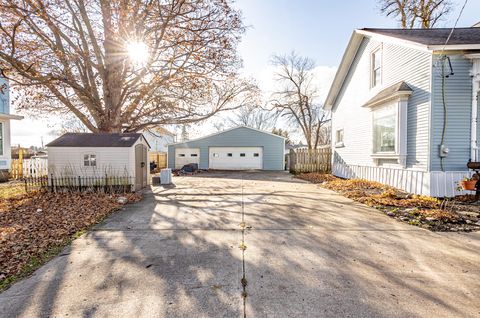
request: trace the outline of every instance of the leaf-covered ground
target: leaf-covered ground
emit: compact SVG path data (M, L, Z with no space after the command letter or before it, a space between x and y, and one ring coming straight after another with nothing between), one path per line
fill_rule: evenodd
M473 231L480 230L480 205L476 203L473 195L461 196L451 199L442 200L426 196L414 195L408 194L400 190L380 183L359 179L351 179L347 180L339 178L329 174L313 173L304 173L296 177L315 183L319 183L323 187L338 192L343 195L356 201L378 209L382 211L389 216L410 224L423 227L435 231Z
M56 254L77 235L82 231L104 219L108 215L123 205L117 202L119 195L114 195L94 193L58 193L40 192L28 193L22 192L21 187L15 191L7 187L0 187L0 290L8 286L10 282L19 277L24 276ZM128 194L126 197L132 202L140 199L140 195Z

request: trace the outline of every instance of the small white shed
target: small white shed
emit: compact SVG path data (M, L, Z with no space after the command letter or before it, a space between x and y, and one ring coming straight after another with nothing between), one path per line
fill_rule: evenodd
M150 147L144 136L140 133L67 133L46 145L48 149L48 172L49 176L60 177L84 177L89 178L94 177L101 178L106 176L114 178L116 177L123 178L128 177L134 186L135 190L141 189L147 185L148 177L148 157L147 152Z

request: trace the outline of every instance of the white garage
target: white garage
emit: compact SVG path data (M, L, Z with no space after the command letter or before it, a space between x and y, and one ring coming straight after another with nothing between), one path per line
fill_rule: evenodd
M209 169L234 170L263 169L263 147L209 147Z
M175 150L175 169L179 169L181 168L185 165L193 163L199 164L200 162L200 149L198 148L178 148L176 149Z

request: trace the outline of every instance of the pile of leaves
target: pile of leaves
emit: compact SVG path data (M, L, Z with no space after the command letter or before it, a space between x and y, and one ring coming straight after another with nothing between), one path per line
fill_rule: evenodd
M7 198L0 196L0 290L6 287L17 277L26 275L51 257L55 255L77 235L89 227L99 222L123 205L117 201L120 196L100 193L63 193L36 192L32 193L20 193ZM131 202L137 201L142 198L137 194L123 195Z
M470 195L461 196L451 199L447 199L441 200L436 198L425 196L408 194L395 188L376 182L369 181L361 179L341 179L329 174L313 173L305 173L297 176L298 178L309 181L313 183L318 183L323 187L338 192L343 195L356 201L378 209L382 211L389 216L410 224L423 227L435 231L471 231L480 230L480 206L475 201L474 196Z

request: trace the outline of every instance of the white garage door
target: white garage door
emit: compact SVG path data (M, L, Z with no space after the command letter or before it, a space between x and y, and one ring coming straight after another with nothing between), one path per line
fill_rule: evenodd
M209 147L209 169L235 170L262 169L263 167L263 147Z
M178 169L182 168L185 164L195 163L199 164L200 162L200 152L199 148L176 148L175 151L175 168Z

